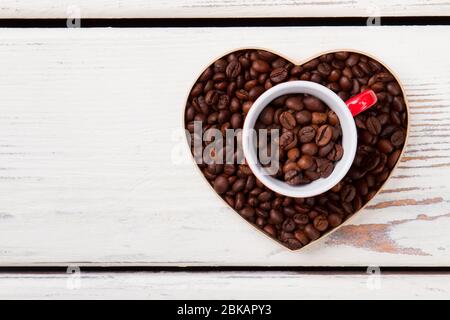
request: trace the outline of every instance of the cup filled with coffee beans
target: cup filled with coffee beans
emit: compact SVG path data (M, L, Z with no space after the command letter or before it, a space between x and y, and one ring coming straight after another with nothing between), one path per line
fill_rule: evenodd
M257 98L248 112L243 126L242 137L243 152L248 165L256 177L268 188L282 195L299 198L311 197L324 193L340 182L348 172L354 160L358 141L356 125L353 117L374 105L378 101L375 92L369 89L364 91L344 102L338 95L328 88L315 82L298 80L282 83L272 87Z

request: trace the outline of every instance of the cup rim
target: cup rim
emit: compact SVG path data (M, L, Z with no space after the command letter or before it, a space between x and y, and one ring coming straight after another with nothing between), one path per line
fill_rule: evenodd
M324 86L314 82L299 80L279 84L269 89L256 99L246 116L244 123L242 134L243 153L247 163L254 174L264 185L273 191L286 196L301 198L315 196L326 192L342 180L352 165L356 153L357 143L357 132L355 123L352 115L346 104L336 93ZM255 137L252 130L260 114L270 102L279 97L288 94L300 94L300 93L312 95L323 101L328 107L334 111L339 118L342 130L342 136L343 156L336 164L334 169L330 176L326 178L320 178L305 185L293 186L274 178L267 174L257 159L257 148L255 142Z

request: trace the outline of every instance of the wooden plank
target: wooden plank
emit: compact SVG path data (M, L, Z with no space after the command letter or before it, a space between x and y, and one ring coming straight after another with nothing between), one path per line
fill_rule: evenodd
M69 30L61 29L0 29L0 91L2 100L0 110L0 265L63 265L69 263L103 265L368 265L405 265L450 266L450 184L450 107L450 46L443 40L449 35L450 27L430 27L328 28L94 29ZM199 174L189 156L179 164L181 151L188 150L180 133L186 96L197 75L210 61L228 51L245 46L267 47L299 61L325 50L344 48L358 49L375 55L396 71L405 85L411 106L411 131L405 157L382 193L349 224L331 236L299 252L291 252L273 242L247 224L218 198Z
M175 273L171 272L157 273L146 272L102 273L82 273L78 274L25 273L0 273L0 299L7 299L302 299L448 299L450 292L450 274L412 274L408 273L398 274L333 273L255 272Z
M269 0L156 0L149 1L135 0L62 0L57 2L49 0L30 1L20 0L3 0L0 10L0 18L62 18L78 16L84 18L189 18L206 17L210 18L237 17L358 17L401 16L450 16L450 2L446 0L416 0L412 2L403 0L383 0L379 1L367 0L340 0L336 1L322 0L281 0L277 1Z

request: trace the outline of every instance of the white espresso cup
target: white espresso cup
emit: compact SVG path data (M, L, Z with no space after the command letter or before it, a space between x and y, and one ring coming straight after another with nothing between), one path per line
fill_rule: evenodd
M372 90L367 90L345 102L335 93L331 90L324 86L310 81L291 81L274 86L266 91L254 102L245 118L242 135L243 152L247 163L254 174L264 185L273 191L286 196L301 198L314 196L326 192L342 180L352 165L356 153L357 145L357 131L353 117L357 114L369 108L375 104L377 100L376 95ZM326 178L320 178L307 184L294 186L275 178L270 175L266 168L262 166L257 157L258 152L257 147L256 135L254 135L254 128L257 120L262 111L274 100L281 96L290 94L305 94L313 96L319 99L335 112L339 119L342 130L342 139L343 155L341 159L335 163L334 171Z

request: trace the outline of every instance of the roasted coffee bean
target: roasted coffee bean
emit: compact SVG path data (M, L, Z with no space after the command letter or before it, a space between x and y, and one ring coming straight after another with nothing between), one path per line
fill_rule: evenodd
M291 171L286 174L284 178L284 180L287 184L292 185L298 185L305 184L310 182L311 181L303 177L303 176L300 171L294 170L296 171Z
M307 226L306 224L304 231L307 236L310 240L316 240L320 237L320 233L317 229L316 230L312 224L308 224Z
M226 74L227 78L232 79L237 77L241 72L241 66L239 62L240 61L234 60L227 65L226 70Z
M242 115L238 113L234 113L231 117L230 122L233 129L237 129L242 128L243 122Z
M271 62L272 61L278 58L279 57L275 54L265 50L258 50L257 52L257 56L261 59L265 61Z
M393 109L398 112L402 112L405 111L405 105L404 100L401 96L397 96L393 98L392 105Z
M338 83L334 82L330 83L327 86L329 89L335 92L339 92L340 91L340 87Z
M340 122L338 117L334 111L330 110L327 115L328 121L330 125L334 126L339 125Z
M346 76L342 76L339 81L339 84L342 90L347 91L351 90L353 86L353 84L351 80L347 77Z
M251 172L251 171L248 166L244 166L250 173L246 174L248 175L245 188L245 192L246 190L247 192L253 189L256 183L256 179L254 175Z
M340 194L341 198L342 201L347 202L348 202L352 201L355 196L356 192L355 187L354 187L351 185L345 185L341 190Z
M288 72L286 68L284 67L279 67L275 69L270 73L270 80L274 83L279 83L285 81L288 76Z
M211 164L207 166L206 170L210 173L216 175L217 175L223 172L224 166L223 164Z
M360 78L364 77L364 75L365 75L363 70L359 65L355 65L351 68L352 72L352 73L355 77Z
M334 169L334 166L332 162L328 160L324 160L324 162L322 162L321 166L319 166L320 175L322 178L326 178L330 176Z
M232 186L232 191L236 193L237 193L244 190L246 182L246 179L242 178L241 179L237 179Z
M381 72L376 75L377 82L378 81L385 82L390 82L394 80L394 79L393 75L387 72ZM376 63L376 62L372 60L372 62Z
M360 56L359 54L355 53L351 53L347 59L345 60L345 64L350 67L351 67L357 64L359 60Z
M282 229L287 232L291 232L295 230L296 226L295 222L292 219L288 218L283 222L282 227Z
M293 161L291 162L287 162L283 165L282 170L284 174L285 172L285 174L290 171L294 171L298 170L297 164Z
M394 110L392 110L390 114L390 116L392 124L399 126L402 124L402 121L400 113Z
M250 196L247 199L247 204L252 207L257 207L259 204L259 202L256 197Z
M320 212L313 210L311 210L308 214L308 216L310 220L314 220L320 213Z
M265 91L264 87L260 86L256 86L249 90L248 94L248 98L250 101L254 101Z
M249 81L244 84L244 90L248 91L257 86L258 84L258 80L256 79L254 79Z
M303 245L307 245L310 241L310 240L304 231L300 230L298 230L294 232L294 237Z
M284 59L280 57L276 59L271 63L272 68L276 69L277 68L285 67L285 65L288 70L290 63L288 62Z
M328 222L330 226L334 228L335 227L339 226L342 222L342 217L341 219L340 215L333 213L328 216Z
M380 122L378 119L378 118L372 116L372 117L367 118L366 123L365 122L367 130L373 135L378 135L381 131L382 127Z
M311 96L308 96L303 99L303 102L306 109L312 112L321 112L325 111L326 108L322 101L315 97Z
M249 93L243 89L241 89L235 92L237 93L235 94L237 98L244 101L249 100Z
M301 98L297 96L295 96L287 98L285 104L287 108L293 110L297 111L301 111L304 107L303 102Z
M375 83L371 85L371 89L375 92L378 93L384 90L385 90L385 84L382 82L375 82Z
M305 143L307 144L303 144L301 148L301 152L304 154L312 156L316 154L318 151L318 146L314 143Z
M235 207L236 210L238 210L242 209L245 203L246 199L245 194L241 192L236 194Z
M285 206L283 209L283 213L288 217L293 217L296 213L296 211L294 207L290 206Z
M311 77L311 73L308 71L303 73L300 76L299 80L308 81L309 81Z
M308 70L311 70L317 68L318 64L319 66L320 60L316 58L316 59L311 60L308 62L304 64L303 65L304 68Z
M321 174L313 169L309 168L308 170L304 172L304 177L312 181L319 179L321 176ZM314 163L313 166L314 168Z
M388 92L394 96L397 96L401 94L401 89L398 83L396 82L390 82L387 84L387 88Z
M269 215L268 211L264 210L260 208L256 208L255 211L256 215L261 218L267 219L269 216Z
M214 181L214 187L215 191L219 194L223 194L224 193L228 190L229 186L229 184L228 179L224 176L218 176Z
M217 103L219 99L219 94L218 92L214 90L209 90L211 91L208 91L205 97L205 101L207 105L213 105L217 104Z
M378 143L377 146L379 151L384 153L387 154L393 151L394 148L390 140L385 139L381 139Z
M398 160L400 156L401 152L401 150L397 150L390 154L387 161L387 165L389 169L395 168L394 167Z
M293 216L293 220L296 224L301 225L305 225L309 222L309 218L307 214L302 213L298 213Z
M295 115L295 116L297 123L301 125L306 124L310 122L312 118L312 113L306 110L302 110L304 111L297 112Z
M362 143L366 145L371 145L375 141L376 137L368 131L366 130L361 130L359 134L358 138L360 141Z
M327 63L320 63L317 68L318 72L324 77L328 77L330 74L332 70L331 66Z
M331 83L337 83L341 76L341 71L338 69L333 69L328 77L328 81Z
M378 115L377 118L379 121L382 127L383 126L384 126L388 124L389 123L389 119L390 117L388 113L382 113Z
M324 231L328 228L329 224L327 217L323 215L319 215L314 219L313 223L314 227L319 231L323 232Z
M261 192L258 196L258 200L262 202L266 202L271 200L272 196L272 192L268 191L265 191Z
M333 90L343 101L371 87L377 94L378 104L354 118L358 132L358 151L351 168L343 180L326 193L314 197L295 199L274 193L257 180L246 164L198 164L205 177L226 202L250 222L291 249L298 249L319 237L330 229L337 227L351 215L362 208L379 190L398 161L405 143L408 122L406 105L400 85L388 70L378 62L358 53L344 52L325 54L301 66L294 66L283 58L264 50L243 50L230 54L218 60L205 70L191 89L185 109L185 124L190 134L190 145L194 153L194 121L202 122L204 132L210 129L219 129L224 136L227 129L241 129L246 115L254 102L264 91L279 83L294 80L315 81ZM283 180L287 172L290 184L304 184L327 175L344 153L341 143L342 133L337 115L321 101L313 96L291 94L278 98L265 108L257 120L256 129L280 130L280 172L273 177ZM332 135L328 143L323 139L325 131L319 136L321 126L332 126ZM195 154L195 159L200 161L202 155ZM210 145L209 141L204 140L203 147ZM231 159L237 162L237 151ZM218 151L211 150L213 156Z
M251 207L245 207L238 212L245 218L250 218L254 216L255 214L255 209Z
M363 170L370 171L374 170L379 164L381 159L381 157L379 153L377 152L371 152L367 154L363 156L362 155L362 160L360 164L360 166Z
M282 126L287 129L292 130L296 125L296 121L294 116L290 112L286 111L280 115L279 121Z
M366 180L362 179L360 179L355 182L356 190L359 195L365 196L368 192L369 188Z
M297 148L292 148L294 149L290 149L287 154L288 159L292 161L296 161L300 156L300 150Z
M327 114L322 112L313 112L312 114L312 118L311 120L312 124L320 125L326 123L327 119Z
M264 218L258 217L257 217L255 221L256 226L261 227L259 228L263 228L265 226L266 222Z
M295 135L292 131L286 131L288 132L284 132L280 137L279 142L281 148L285 150L289 150L292 147L294 147L297 139Z
M275 209L271 209L269 215L269 223L274 224L279 224L283 222L284 218L282 213L281 212L281 211Z
M285 242L288 248L295 250L299 249L303 246L300 241L297 240L293 238L290 238L285 241Z
M377 179L379 182L383 182L384 181L388 178L389 174L389 170L385 169L383 170L377 175Z
M298 139L300 143L307 143L313 141L316 136L316 130L311 126L305 126L300 129L298 133Z
M275 112L274 108L269 106L270 107L266 107L261 113L259 117L259 119L263 124L267 125L271 125L274 121L274 116Z
M313 164L313 160L312 156L305 154L301 156L301 157L297 162L297 164L298 168L302 170L306 170L310 168Z
M219 59L213 64L215 74L220 73L221 73L225 72L227 64L227 61L224 59Z
M264 202L259 204L259 208L263 209L264 210L270 210L271 208L270 202Z
M299 175L299 171L295 169L293 170L286 171L285 176L284 174L284 179L287 183L288 182L293 179Z
M271 236L274 237L276 236L276 229L273 225L269 224L267 225L262 229Z
M255 60L252 65L252 69L256 71L257 72L261 73L265 73L269 71L270 71L270 66L266 61L262 60Z
M331 140L333 135L333 131L332 126L328 125L322 125L318 130L316 135L315 140L316 143L319 147L327 145Z
M338 52L334 53L335 58L339 60L345 60L349 57L350 53L348 52L342 51L344 52Z
M218 115L217 119L219 124L223 124L229 120L230 118L230 114L229 110L220 110L218 114Z
M393 125L386 125L382 130L379 136L381 137L379 138L389 138L397 129L397 127Z
M203 91L203 84L201 83L197 83L193 88L190 93L192 97L196 97L200 95Z
M344 151L343 152L343 147L339 144L335 144L334 147L333 152L331 157L329 154L327 158L332 161L338 161L342 158Z
M405 136L402 130L397 130L399 131L394 132L391 137L390 140L393 146L395 147L399 147L403 145L405 141Z

